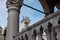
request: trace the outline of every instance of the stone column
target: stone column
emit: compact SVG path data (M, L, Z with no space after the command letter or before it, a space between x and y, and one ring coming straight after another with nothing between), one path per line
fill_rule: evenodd
M57 33L58 38L56 39L60 40L60 32Z
M45 30L47 36L47 40L51 40L51 29L52 25L49 21L48 24L48 25L46 29Z
M36 38L36 40L42 40L43 38L42 39L42 34L39 32L38 31Z
M16 35L19 31L19 17L20 9L22 5L21 6L18 0L14 1L16 0L10 0L12 1L7 1L7 5L8 13L8 20L7 31L7 35L6 40L13 40L13 37L15 33Z
M47 30L44 32L46 32L47 40L51 40L51 32Z
M60 40L60 26L55 28L56 30L57 36L57 40Z
M57 35L57 39L60 40L60 16L57 23L58 23L58 26L55 27Z
M57 40L56 33L55 34L55 30L52 26L51 31L51 40Z

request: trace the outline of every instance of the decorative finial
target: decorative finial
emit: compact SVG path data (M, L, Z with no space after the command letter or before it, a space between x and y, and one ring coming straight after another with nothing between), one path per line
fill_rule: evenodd
M23 27L22 30L23 31L27 29L29 27L30 21L29 17L25 16L25 18L23 15L23 18L21 22Z
M42 35L43 33L43 28L44 27L40 26L40 31Z
M51 29L52 25L49 21L48 25L48 29L51 33Z
M60 18L59 16L58 24L60 24Z

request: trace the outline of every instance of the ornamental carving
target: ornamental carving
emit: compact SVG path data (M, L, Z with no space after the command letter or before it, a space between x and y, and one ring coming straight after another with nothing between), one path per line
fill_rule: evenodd
M47 28L48 26L48 29L51 33L51 29L52 25L49 21Z
M22 4L23 2L23 0L7 0L6 4L16 4L17 3Z

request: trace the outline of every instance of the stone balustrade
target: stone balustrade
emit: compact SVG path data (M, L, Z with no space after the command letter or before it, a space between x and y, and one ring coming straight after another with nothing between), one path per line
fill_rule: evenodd
M14 40L36 40L36 36L37 36L37 31L39 31L40 32L39 28L40 29L41 26L43 27L43 31L44 31L42 34L39 35L42 35L42 36L40 36L42 39L43 40L43 34L44 34L44 32L47 33L45 35L46 36L46 39L44 39L44 40L47 40L48 38L50 38L50 40L54 40L53 38L55 38L55 37L57 38L56 40L58 39L58 40L60 39L60 35L59 35L60 34L60 31L57 30L60 30L60 27L59 27L60 26L58 22L60 18L60 10L57 11L57 12L55 12L47 16L48 16L37 22L38 22L32 25L30 27L23 31L22 32L18 33L12 37L14 38ZM48 31L48 24L50 22L53 26L50 27L55 29L54 30L53 29L50 29L51 31L50 31L50 34L48 34L49 31ZM58 38L56 36L58 36ZM52 39L51 37L53 37ZM55 34L55 35L52 34ZM36 31L34 32L34 31ZM25 35L27 35L25 36ZM49 36L49 35L51 35ZM50 36L52 36L50 37ZM55 34L56 33L56 34ZM54 37L53 36L54 36Z

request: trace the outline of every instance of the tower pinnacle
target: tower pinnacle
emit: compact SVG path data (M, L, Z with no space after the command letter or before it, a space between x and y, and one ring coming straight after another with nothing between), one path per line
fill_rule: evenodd
M24 30L28 28L29 26L29 24L31 20L30 21L29 17L26 16L25 18L23 15L23 18L21 22Z

